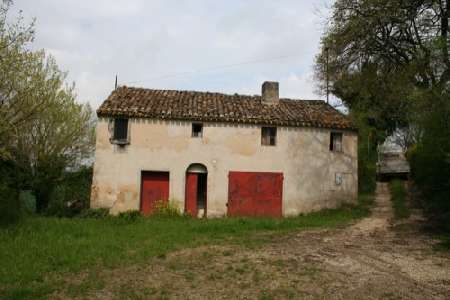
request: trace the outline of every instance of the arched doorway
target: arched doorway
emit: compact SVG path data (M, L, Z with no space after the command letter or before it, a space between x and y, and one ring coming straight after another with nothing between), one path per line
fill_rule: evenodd
M205 217L207 210L207 168L202 164L194 163L189 166L186 171L185 198L185 212L195 217Z

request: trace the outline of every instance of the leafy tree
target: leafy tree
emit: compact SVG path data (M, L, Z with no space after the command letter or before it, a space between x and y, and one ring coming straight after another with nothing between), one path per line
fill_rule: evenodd
M14 137L18 135L21 130L22 125L33 118L36 112L45 107L45 99L32 96L43 92L42 85L44 78L39 66L40 62L37 58L42 54L34 53L28 49L28 45L33 41L34 35L34 22L28 25L24 25L20 15L16 22L12 24L7 23L8 12L11 6L12 2L7 0L0 1L0 108L0 158L8 156L8 152L6 147Z
M88 105L77 104L73 86L65 85L66 74L60 71L54 59L42 51L32 52L29 46L34 37L34 21L29 25L24 25L21 15L13 24L8 23L8 13L13 2L9 0L1 0L0 5L0 175L4 180L0 189L0 201L11 203L11 211L17 209L18 191L31 188L37 199L37 210L42 213L46 208L55 186L63 180L67 170L75 170L89 161L93 148L94 122L92 110Z
M47 207L54 187L64 179L64 171L75 169L87 162L91 158L94 144L94 125L93 112L88 104L84 105L76 103L73 87L64 87L65 74L58 70L57 66L52 58L48 58L44 69L46 73L51 75L51 80L46 81L46 94L39 97L46 97L46 109L38 112L33 120L26 125L17 140L17 149L21 156L19 163L23 164L23 168L28 170L28 182L36 197L36 207L38 212L43 212Z
M377 133L378 142L394 132L401 132L401 144L410 150L409 156L414 178L426 194L428 205L434 213L444 217L440 219L450 221L450 202L448 196L450 192L450 143L450 61L449 12L450 0L337 0L333 6L333 11L322 39L322 48L316 59L316 76L320 81L319 89L324 89L326 78L330 79L332 93L339 97L357 119L366 118L371 121Z
M330 80L332 93L339 97L350 110L359 110L367 112L376 120L376 126L381 129L385 129L390 133L398 127L408 126L415 117L410 115L415 113L413 101L418 90L426 89L438 95L444 90L448 89L450 74L449 45L449 0L337 0L333 7L333 12L322 40L322 51L317 57L316 74L321 83L319 88L323 89L327 75ZM326 66L327 56L329 62L328 75Z

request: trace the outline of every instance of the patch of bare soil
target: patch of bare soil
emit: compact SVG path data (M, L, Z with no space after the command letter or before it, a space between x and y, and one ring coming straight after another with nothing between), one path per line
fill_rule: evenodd
M371 216L345 229L304 231L286 236L274 238L273 242L255 249L251 249L234 246L225 247L213 246L196 248L173 253L164 258L156 258L144 266L139 266L102 272L101 276L105 282L104 288L90 294L87 298L104 299L127 299L131 298L152 299L282 299L291 298L314 299L318 298L347 299L450 299L450 255L433 251L433 245L438 242L420 232L418 223L421 219L413 216L407 223L397 224L393 221L389 191L386 183L379 183L377 187L376 205ZM57 294L54 298L65 298L65 295Z

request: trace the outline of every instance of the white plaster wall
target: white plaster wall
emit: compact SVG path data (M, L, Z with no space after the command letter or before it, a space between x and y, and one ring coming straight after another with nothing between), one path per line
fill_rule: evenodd
M207 216L225 216L228 196L228 171L251 171L280 172L284 173L283 192L283 215L288 216L320 209L335 207L344 202L355 202L357 197L357 136L355 132L344 131L342 153L329 152L329 129L277 127L277 146L261 146L261 126L204 123L203 138L191 138L191 122L130 119L129 124L130 144L124 147L117 146L110 143L111 132L108 128L108 119L102 118L98 120L93 184L92 188L91 207L110 207L112 213L134 209L139 209L141 171L170 171L170 200L184 210L185 176L186 170L191 163L202 163L208 168ZM335 185L335 173L341 173L343 180L342 185Z

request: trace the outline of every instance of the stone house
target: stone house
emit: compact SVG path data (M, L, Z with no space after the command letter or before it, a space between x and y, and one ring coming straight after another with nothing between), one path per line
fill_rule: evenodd
M195 216L291 216L320 209L336 207L344 202L355 202L357 198L357 130L347 117L323 101L279 99L278 82L264 82L261 96L230 95L207 92L163 90L123 87L115 89L97 110L98 117L94 171L91 200L91 208L108 207L113 214L129 210L140 210L145 214L151 213L157 201L170 201L182 211Z

